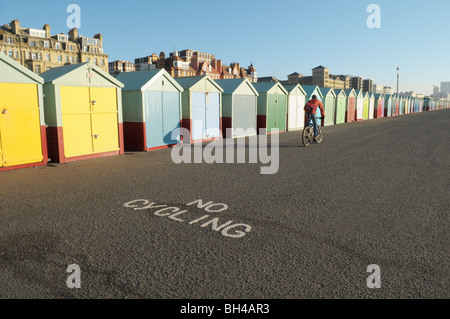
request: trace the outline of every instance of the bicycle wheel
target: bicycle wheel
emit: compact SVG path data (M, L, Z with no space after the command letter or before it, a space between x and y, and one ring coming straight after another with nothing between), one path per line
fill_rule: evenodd
M311 127L306 127L303 131L302 140L303 144L305 147L309 147L311 143Z
M323 133L321 127L318 127L319 133L319 135L315 138L317 139L315 139L318 144L322 143L323 139Z

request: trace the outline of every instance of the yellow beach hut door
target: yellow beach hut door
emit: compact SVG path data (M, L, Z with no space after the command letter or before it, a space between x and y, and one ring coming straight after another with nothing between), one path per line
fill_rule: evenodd
M118 113L116 92L116 88L99 88L77 87L62 87L61 92L64 146L66 158L120 150L119 149L118 122Z
M42 162L43 158L40 124L37 84L31 84L0 83L0 167L7 167Z

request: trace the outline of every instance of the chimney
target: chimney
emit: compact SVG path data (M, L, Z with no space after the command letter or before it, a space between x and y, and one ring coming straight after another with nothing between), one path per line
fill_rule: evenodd
M220 73L222 73L222 62L221 60L217 60L216 64L217 64L216 72L217 71Z
M11 27L12 33L17 34L21 33L20 32L20 22L17 20L13 20L10 25L11 25Z
M100 42L100 46L103 47L103 36L99 33L100 34L96 34L94 37L94 38L99 40Z
M76 28L74 28L70 30L68 34L69 34L69 39L73 42L77 42L78 36L78 32Z
M48 24L45 24L43 28L43 31L44 29L46 33L46 37L48 40L51 36L50 32L51 28Z

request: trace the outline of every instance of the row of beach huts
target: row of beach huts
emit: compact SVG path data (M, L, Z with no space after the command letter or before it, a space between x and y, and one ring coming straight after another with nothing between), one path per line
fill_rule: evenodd
M147 151L170 147L180 142L180 136L171 133L182 126L190 131L190 141L182 141L189 143L203 142L223 138L238 138L261 132L267 134L304 129L305 121L304 106L313 95L317 95L325 106L325 126L446 108L450 106L449 101L367 93L362 91L321 88L315 86L283 85L278 82L252 83L246 79L214 80L206 76L173 78L164 70L157 70L119 74L116 78L111 76L92 63L75 64L54 68L39 76L0 52L0 171L45 165L49 162L63 163L92 158L122 154L126 151Z

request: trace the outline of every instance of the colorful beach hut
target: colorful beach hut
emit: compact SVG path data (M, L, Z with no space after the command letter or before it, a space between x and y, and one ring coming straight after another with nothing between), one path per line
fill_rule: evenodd
M344 90L337 90L336 92L335 90L336 96L336 111L335 124L341 124L345 123L346 118L346 114L347 96Z
M324 126L328 126L335 125L336 107L336 94L333 88L320 88L323 98L322 103L324 104L325 116Z
M384 116L387 117L391 117L392 115L393 100L393 96L391 94L387 94L386 96L385 94L385 107Z
M4 54L0 53L0 171L10 170L36 166L45 165L48 159L47 154L47 147L45 123L44 117L43 90L43 79Z
M306 93L300 84L294 84L292 85L282 85L288 93L287 122L287 130L290 131L302 130L304 128L305 120L304 121L305 115L304 108L306 104L306 99L305 101Z
M223 106L222 117L222 130L225 138L236 138L257 135L257 99L259 94L249 80L244 78L245 79L230 79L216 80L216 83L223 89L222 102Z
M222 115L222 96L223 90L214 80L207 76L195 76L191 77L180 77L174 78L184 90L182 94L182 127L190 131L190 141L183 141L192 143L216 140L222 138L222 123L221 119Z
M385 101L385 95L383 94L375 94L375 104L374 117L376 118L380 118L384 117Z
M346 121L347 123L354 122L356 117L356 103L357 95L355 90L353 89L346 89L348 90L344 90L347 97L346 117Z
M364 92L361 90L356 90L356 102L355 117L355 121L362 121L364 118Z
M262 131L267 134L286 132L287 104L288 93L279 82L262 82L253 84L253 85L259 94L258 101L258 115L257 119L258 133Z
M121 73L115 78L124 84L122 96L124 126L124 143L126 151L148 151L170 147L179 143L180 139L172 134L175 130L180 128L181 118L181 94L183 91L182 87L173 79L167 71L162 70L154 70L138 72L127 72Z
M93 63L83 63L54 68L42 74L45 82L44 89L45 116L48 127L47 131L49 156L52 161L61 163L106 156L118 155L124 153L121 91L123 84Z
M370 99L370 97L369 92L362 92L363 96L363 120L368 120L369 118Z
M369 120L374 119L375 105L375 94L371 92L370 94L369 92Z

